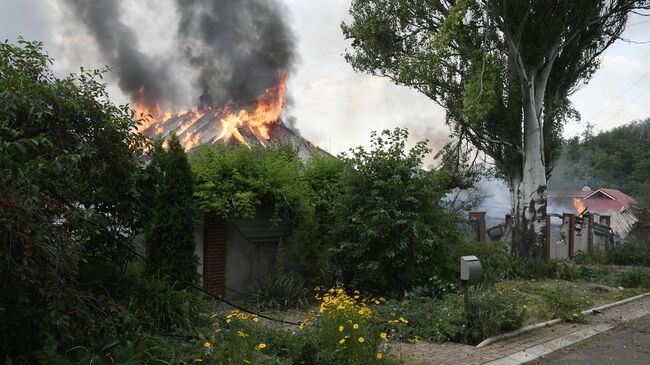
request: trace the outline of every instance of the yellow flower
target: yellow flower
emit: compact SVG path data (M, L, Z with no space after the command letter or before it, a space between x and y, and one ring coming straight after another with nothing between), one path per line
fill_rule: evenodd
M342 325L341 324L338 328L339 332L342 332L344 330L344 326Z
M363 343L365 342L365 338L363 337L359 337L358 340L359 343Z
M383 357L382 353L377 353L376 355L377 359L381 360Z
M528 306L524 304L523 307L525 309L529 308L528 307Z
M247 337L247 333L246 335L245 333L241 331L237 331L238 336L241 337Z
M355 329L355 330L359 328L359 325L355 323L354 325L353 323L353 329Z
M210 348L211 346L210 342L206 341L203 345L205 346L203 347Z
M259 322L259 318L256 316L255 315L252 319L252 321L257 322Z
M387 333L383 332L381 332L380 335L379 335L382 340L386 341L388 340L387 335Z
M254 348L259 351L260 350L266 348L267 346L264 342L260 343Z
M339 341L339 344L344 344L346 340L347 339L343 338Z
M399 321L405 324L408 324L408 320L404 319L406 318L400 317L399 316Z
M193 361L198 362L203 362L203 359L201 358L197 358Z
M226 323L231 323L231 319L229 317L227 320L226 318Z

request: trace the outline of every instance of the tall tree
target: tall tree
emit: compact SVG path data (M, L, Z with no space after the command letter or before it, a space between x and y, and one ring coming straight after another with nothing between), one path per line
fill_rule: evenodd
M494 160L497 170L510 184L514 225L513 250L521 257L541 257L545 227L547 179L558 157L563 126L567 120L577 115L567 97L578 87L588 81L599 65L599 57L605 49L620 37L630 12L647 10L649 1L631 0L525 0L354 0L351 7L352 23L342 23L343 34L352 41L352 51L345 57L356 70L387 77L397 83L415 88L445 108L447 122L458 139L471 142L475 148Z
M193 199L193 175L186 154L177 137L173 135L168 141L168 146L166 151L161 140L155 143L152 155L152 161L148 167L151 171L151 175L157 177L158 183L154 206L155 208L151 215L151 221L146 233L146 243L149 272L156 272L161 268L172 272L177 279L193 282L198 278L197 269L197 258L195 254L195 247L194 232L196 224L196 214Z

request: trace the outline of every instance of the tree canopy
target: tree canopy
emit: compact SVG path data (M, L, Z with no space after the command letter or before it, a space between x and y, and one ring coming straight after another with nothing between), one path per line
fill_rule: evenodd
M97 316L100 311L94 297L81 294L77 279L90 261L111 267L122 266L129 257L124 248L142 228L141 169L139 158L146 143L135 131L136 123L128 106L116 106L109 102L104 84L99 81L103 72L81 70L80 74L60 79L55 77L49 67L52 61L42 50L42 43L19 40L16 45L6 42L0 43L0 259L3 263L0 267L0 308L0 352L9 356L30 354L32 349L39 348L49 336L63 344L87 327L99 326Z
M568 167L564 173L564 178L575 180L588 184L593 188L614 188L636 197L643 192L644 184L650 183L650 133L650 119L633 122L596 135L586 134L582 139L575 137L567 141L566 148L563 155L566 160Z
M607 1L581 0L577 1L435 0L353 0L350 10L352 22L342 24L343 33L352 43L352 49L345 57L356 70L390 78L396 83L414 88L445 108L447 122L458 139L470 141L477 150L483 152L493 160L498 171L510 184L515 227L514 251L523 256L540 257L544 233L546 202L546 179L559 157L563 124L577 115L567 98L577 87L588 81L599 65L598 56L619 37L624 28L629 12L647 8L648 1L619 0Z

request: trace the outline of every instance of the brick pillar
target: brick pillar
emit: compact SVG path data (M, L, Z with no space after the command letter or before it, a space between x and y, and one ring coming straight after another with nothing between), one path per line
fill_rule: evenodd
M486 213L484 212L469 212L469 216L472 220L476 221L477 233L477 238L479 242L485 242L486 240L486 222L485 217Z
M206 290L218 295L225 295L226 256L227 250L226 229L227 225L224 219L214 216L206 216L204 224L204 252L203 275L203 285Z
M571 213L564 213L564 217L568 217L569 219L568 245L568 257L570 258L572 257L574 253L575 235L575 215Z

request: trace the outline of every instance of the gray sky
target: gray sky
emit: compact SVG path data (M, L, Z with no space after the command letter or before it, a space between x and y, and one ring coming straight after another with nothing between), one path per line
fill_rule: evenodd
M285 112L297 119L296 125L303 136L333 153L338 153L356 145L367 144L370 131L400 126L409 128L413 140L429 138L432 147L437 148L443 145L449 133L444 123L444 111L430 100L417 92L404 87L396 86L385 79L355 73L341 56L347 45L340 30L340 22L348 19L349 0L284 0L289 10L288 21L297 36L300 61L296 71L289 78L289 90L294 100L293 106ZM634 44L617 41L604 55L601 68L591 82L571 97L582 118L582 123L572 122L566 128L566 137L580 133L586 120L595 125L597 131L610 129L633 120L650 117L650 44ZM60 0L2 0L0 4L0 37L14 41L20 34L28 40L43 40L46 49L55 60L55 71L59 76L78 71L79 67L98 68L104 64L94 41L84 27L73 21ZM177 21L172 0L125 0L124 22L137 29L137 35L144 52L166 58L174 49L173 38ZM650 41L650 21L633 16L623 37L636 41ZM113 81L108 79L111 98L118 103L129 102ZM180 91L192 98L197 97L199 93L189 89ZM178 70L178 77L193 73L190 69Z

